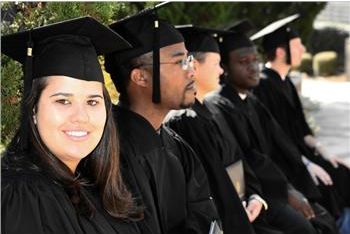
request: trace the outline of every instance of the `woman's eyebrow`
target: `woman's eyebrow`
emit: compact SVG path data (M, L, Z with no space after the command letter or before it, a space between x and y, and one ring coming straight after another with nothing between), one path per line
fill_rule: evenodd
M70 93L58 92L60 93L56 93L50 96L51 97L60 96L64 96L68 97L75 96L71 93ZM93 95L88 95L88 98L99 98L103 99L103 96L98 94L91 94Z
M61 96L65 96L69 97L74 95L71 93L57 92L59 93L56 93L50 96L50 97Z
M95 95L90 95L87 97L92 98L99 98L103 99L103 96L102 96L98 94L93 94Z

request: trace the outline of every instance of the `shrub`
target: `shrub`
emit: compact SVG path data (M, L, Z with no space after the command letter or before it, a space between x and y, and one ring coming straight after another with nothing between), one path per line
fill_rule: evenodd
M16 131L18 126L19 115L20 103L22 84L22 70L18 68L18 63L13 61L6 57L2 55L1 58L2 63L1 76L1 139L1 143L6 145L9 142Z
M349 32L343 31L333 28L324 28L326 29L316 30L313 31L308 44L308 51L314 55L320 52L325 51L336 51L338 59L337 62L337 72L344 72L345 56L345 52L344 54L345 48L344 49L346 37L349 37Z
M337 53L333 51L327 51L318 53L314 56L313 63L313 70L315 75L319 75L324 76L334 75L336 70L337 62Z

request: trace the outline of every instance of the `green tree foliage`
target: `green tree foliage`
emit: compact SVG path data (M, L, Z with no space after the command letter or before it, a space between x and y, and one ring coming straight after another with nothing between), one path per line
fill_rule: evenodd
M159 10L159 14L175 24L193 24L199 26L203 26L221 28L225 28L242 19L249 18L255 25L257 30L278 19L294 14L299 13L301 16L301 20L296 21L294 24L301 35L304 41L308 41L312 28L313 22L318 13L325 7L326 3L324 2L240 2L175 2Z
M22 72L18 64L9 60L6 56L1 55L1 64L2 62L1 71L1 143L6 144L12 137L15 133L17 127L19 115L19 103L21 96L21 92L22 82L21 80Z
M276 2L272 3L264 2L173 2L159 10L159 15L164 18L175 24L192 24L211 27L224 28L237 21L244 18L250 18L256 25L258 29L275 20L291 14L298 13L302 14L302 20L297 22L297 26L304 40L308 38L309 34L312 30L312 24L315 17L320 10L324 7L326 3L308 2ZM77 17L89 15L106 24L137 12L147 7L153 6L159 2L60 2L5 2L1 3L1 31L2 35L20 31L26 29ZM11 139L17 128L18 124L18 118L19 104L21 96L22 82L22 74L21 65L1 54L1 103L2 107L1 116L1 142L5 144Z

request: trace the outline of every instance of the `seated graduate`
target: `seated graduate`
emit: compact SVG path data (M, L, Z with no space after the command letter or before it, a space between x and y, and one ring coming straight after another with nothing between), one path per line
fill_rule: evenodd
M316 233L308 219L314 220L315 214L307 198L319 197L319 192L301 161L294 152L287 147L294 147L283 134L277 123L255 97L248 92L259 82L259 71L256 47L242 31L234 34L225 35L219 39L222 62L225 71L222 81L221 88L205 97L205 103L216 108L222 113L244 152L245 157L258 178L261 182L264 195L268 202L269 206L266 216L269 223L286 233ZM291 169L285 171L285 167L280 166L279 161L287 162ZM308 192L308 197L297 191L293 186ZM331 223L329 229L334 230L335 224L333 218L329 217ZM300 173L306 178L292 178ZM280 149L279 154L273 154L275 148ZM320 213L326 211L320 206Z
M184 44L184 39L174 26L156 16L155 9L147 9L137 14L126 18L109 26L132 43L134 48L106 55L105 65L120 95L118 104L114 109L114 118L117 123L121 142L121 155L133 192L142 198L141 204L145 207L145 221L151 234L166 233L208 233L212 222L218 218L217 211L210 195L208 180L202 165L193 151L185 141L170 129L162 124L163 119L170 110L187 107L194 103L195 97L195 90L192 66L192 57L189 56Z
M4 54L25 65L24 76L24 91L21 106L20 128L3 155L1 168L2 212L2 232L7 234L28 233L44 234L49 233L64 234L91 233L108 234L119 233L131 234L141 233L133 220L142 218L142 211L134 205L133 199L123 182L119 168L118 140L112 115L110 98L104 84L103 74L97 58L98 54L129 48L130 44L117 34L90 17L84 17L36 28L31 30L3 36L1 49Z
M191 107L183 110L170 111L166 118L165 123L186 140L195 151L203 164L208 176L209 181L214 200L217 206L219 214L223 224L223 231L226 233L254 233L252 223L257 233L280 233L261 220L256 220L260 214L262 210L267 208L267 203L259 196L262 194L260 184L255 175L245 160L234 136L225 124L225 118L219 114L214 116L203 102L204 95L218 87L218 80L223 71L220 65L220 53L218 44L213 35L219 34L230 33L229 32L206 28L189 25L182 25L175 27L184 35L186 48L194 57L194 63L195 77L197 88L196 101ZM243 207L242 202L247 205Z
M341 159L329 153L314 136L306 121L302 105L298 94L295 87L291 81L289 75L290 67L300 65L302 56L305 50L298 32L289 25L298 18L298 15L293 15L270 24L251 37L255 39L262 37L262 46L268 62L262 71L260 84L253 91L259 99L269 110L293 143L296 145L299 154L303 155L302 159L312 177L324 196L322 203L335 217L339 216L345 206L350 206L350 189L348 185L350 178L350 171ZM327 194L329 190L336 190L337 196L332 202Z

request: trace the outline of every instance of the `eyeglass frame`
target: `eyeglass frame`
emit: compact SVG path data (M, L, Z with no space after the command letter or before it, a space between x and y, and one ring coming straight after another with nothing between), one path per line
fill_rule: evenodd
M190 68L194 68L193 67L194 56L192 54L190 55L189 55L185 58L178 62L159 62L159 64L177 64L181 65L181 69L185 71L186 71ZM133 68L140 68L138 67L153 65L153 63L144 63L136 66Z

